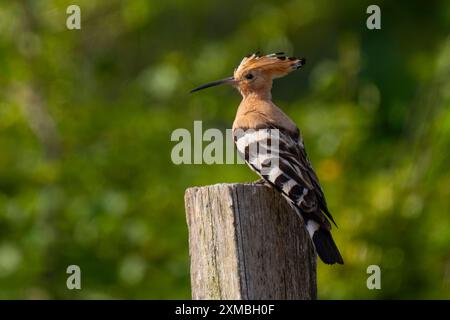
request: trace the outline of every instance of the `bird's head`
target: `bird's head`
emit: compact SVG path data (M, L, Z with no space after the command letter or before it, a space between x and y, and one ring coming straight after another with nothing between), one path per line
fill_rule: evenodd
M191 90L191 93L206 88L223 84L230 84L238 88L238 89L244 97L253 92L258 93L270 93L273 79L285 76L292 71L297 70L305 64L305 58L299 59L292 57L286 57L283 52L272 54L261 56L257 53L244 57L240 64L235 70L233 76L220 80L208 83Z

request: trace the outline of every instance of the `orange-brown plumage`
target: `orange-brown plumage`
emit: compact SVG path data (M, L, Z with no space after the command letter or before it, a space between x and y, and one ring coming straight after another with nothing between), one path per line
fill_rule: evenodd
M278 127L293 133L298 132L297 125L279 108L269 99L263 99L259 96L250 94L244 97L238 108L237 113L232 128L234 130L239 128L242 129L256 129L265 127L269 124L273 124L275 128Z
M235 69L234 76L237 80L248 72L254 70L259 70L272 77L272 79L284 76L290 72L297 69L301 66L304 65L305 59L298 59L294 57L287 57L282 53L275 53L277 54L272 54L261 56L257 54L253 54L247 57L244 57L239 66Z
M236 86L243 96L243 100L239 106L233 126L233 129L240 128L261 128L269 123L276 124L284 129L294 133L298 130L294 122L280 109L271 101L271 96L272 80L279 77L286 75L290 72L297 69L304 64L305 59L299 59L292 57L286 57L281 53L262 56L255 54L244 58L235 70L233 78L236 80ZM251 79L247 79L248 75L252 75Z
M258 96L263 99L271 98L270 93L272 86L272 80L284 76L293 71L301 67L305 63L305 59L299 59L292 57L286 57L281 53L261 56L255 54L244 58L241 62L239 66L235 69L233 77L239 90L244 97L252 93L254 95ZM252 75L253 79L247 79L247 75Z

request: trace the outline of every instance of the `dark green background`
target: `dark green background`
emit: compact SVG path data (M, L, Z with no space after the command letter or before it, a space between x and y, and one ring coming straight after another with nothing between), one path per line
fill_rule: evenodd
M347 264L329 267L319 263L319 298L450 298L450 67L450 1L245 1L175 0L91 1L1 1L0 2L0 298L190 298L187 232L183 204L183 192L188 186L256 180L256 176L244 165L173 165L170 158L172 130L179 128L193 129L193 120L203 120L203 128L230 129L240 97L232 88L215 88L190 96L187 91L200 84L230 75L244 55L259 50L265 53L281 51L307 59L306 67L274 83L274 99L300 126L313 164L321 180L331 210L340 228L333 233ZM82 267L82 290L66 290L66 267L72 263ZM66 7L74 3L81 7L82 30L66 30ZM381 266L382 289L370 291L366 286L366 267L373 264ZM378 4L381 8L382 30L369 31L366 26L368 4Z

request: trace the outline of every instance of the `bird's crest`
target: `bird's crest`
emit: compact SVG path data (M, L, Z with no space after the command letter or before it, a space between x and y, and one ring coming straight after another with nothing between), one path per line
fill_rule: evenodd
M252 91L270 91L272 79L281 77L286 75L292 71L301 68L305 63L305 58L299 59L293 57L289 57L281 52L261 56L257 53L252 54L244 58L234 72L234 76L207 83L190 91L194 92L223 84L233 85L238 87L240 92L244 95ZM256 74L260 74L260 76L255 77L252 71Z
M304 58L300 59L294 57L290 57L286 56L283 52L274 53L261 56L258 51L257 53L252 54L245 57L243 59L239 65L235 70L234 74L234 78L238 79L244 74L251 70L259 70L265 73L269 73L273 78L278 78L284 76L292 71L296 70L303 66L306 61Z

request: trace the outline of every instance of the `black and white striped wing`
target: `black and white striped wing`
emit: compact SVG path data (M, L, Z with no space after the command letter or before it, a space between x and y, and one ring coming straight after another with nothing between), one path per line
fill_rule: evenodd
M293 134L282 130L274 129L242 130L237 129L233 133L238 152L248 165L285 197L303 218L308 232L321 259L327 264L344 263L341 255L333 239L330 231L331 227L327 217L334 223L333 219L327 208L325 199L317 177L307 157L304 146L298 133Z
M308 231L313 233L320 225L329 230L331 226L322 211L332 219L327 209L325 199L317 178L308 159L302 142L298 135L296 137L282 130L269 129L245 130L233 133L238 152L244 159L248 165L264 179L282 193L300 212L307 224ZM308 220L312 220L309 225Z

